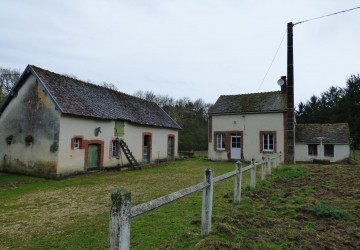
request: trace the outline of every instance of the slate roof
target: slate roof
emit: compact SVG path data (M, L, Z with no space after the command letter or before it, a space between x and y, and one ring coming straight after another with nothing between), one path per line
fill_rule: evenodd
M29 65L21 77L19 83L25 72L32 73L44 86L47 92L48 92L60 111L64 114L113 120L124 120L139 124L177 129L181 128L168 114L155 103L120 92L96 85L84 82L73 78L48 71L35 66Z
M313 143L320 144L320 138L318 137L323 137L323 143L340 144L348 144L350 136L349 127L347 123L338 123L336 124L297 124L295 131L295 138L297 143L305 143L309 144Z
M213 106L209 110L208 114L227 114L250 113L257 113L278 112L282 112L286 111L286 107L287 103L286 94L279 91L274 92L268 92L247 94L231 95L221 95Z

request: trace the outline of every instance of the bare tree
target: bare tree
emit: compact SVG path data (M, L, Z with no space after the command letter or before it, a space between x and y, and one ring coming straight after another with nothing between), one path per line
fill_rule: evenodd
M19 69L12 69L0 67L0 103L2 103L5 98L10 92L11 90L14 86L18 79L19 79L21 74Z
M104 83L103 81L100 85L104 87L112 90L116 90L117 91L118 90L116 85L112 83L109 83L104 81Z

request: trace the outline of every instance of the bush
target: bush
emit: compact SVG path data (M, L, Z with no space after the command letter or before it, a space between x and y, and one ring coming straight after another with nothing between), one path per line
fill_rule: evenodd
M349 213L343 210L323 204L319 203L309 209L310 212L317 217L322 218L341 219L346 219L350 217Z

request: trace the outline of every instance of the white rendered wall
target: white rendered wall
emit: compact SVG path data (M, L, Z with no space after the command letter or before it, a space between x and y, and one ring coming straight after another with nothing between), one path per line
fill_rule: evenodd
M83 140L102 141L104 146L103 163L103 167L114 167L129 164L125 156L122 151L118 158L112 156L112 141L116 139L116 136L114 135L115 121L98 120L79 118L81 117L62 116L60 126L60 133L58 174L66 174L70 172L83 171L85 170L85 149L71 149L71 139L75 136L81 136ZM138 162L143 162L143 133L151 134L152 141L151 156L151 160L154 161L158 159L167 159L167 141L169 135L174 135L175 158L178 156L178 131L174 129L170 129L146 126L135 125L125 121L124 133L124 137L118 137L124 139L130 150ZM101 132L96 137L94 132L97 127L101 127Z
M224 151L218 151L214 150L214 143L216 143L216 137L214 136L214 132L221 131L221 132L230 131L243 131L243 154L246 161L249 161L253 158L260 161L263 156L268 155L260 152L260 131L276 131L276 153L282 152L282 160L283 162L284 150L284 117L283 113L268 113L266 114L256 114L234 115L212 116L212 142L209 143L209 153L208 157L212 160L228 160L228 153Z
M321 160L328 160L331 162L335 162L343 160L348 159L350 155L350 149L349 145L341 145L335 144L334 147L334 157L324 156L324 149L320 149L320 145L321 144L317 145L317 155L308 155L308 146L307 144L303 144L297 143L295 146L295 160L297 161L310 162L314 160L314 159Z

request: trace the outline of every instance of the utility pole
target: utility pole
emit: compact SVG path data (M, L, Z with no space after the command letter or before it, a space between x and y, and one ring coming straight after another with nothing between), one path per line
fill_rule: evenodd
M287 162L291 164L295 163L295 135L294 102L294 67L293 62L294 64L293 53L293 23L289 22L287 25L287 146L286 150Z

